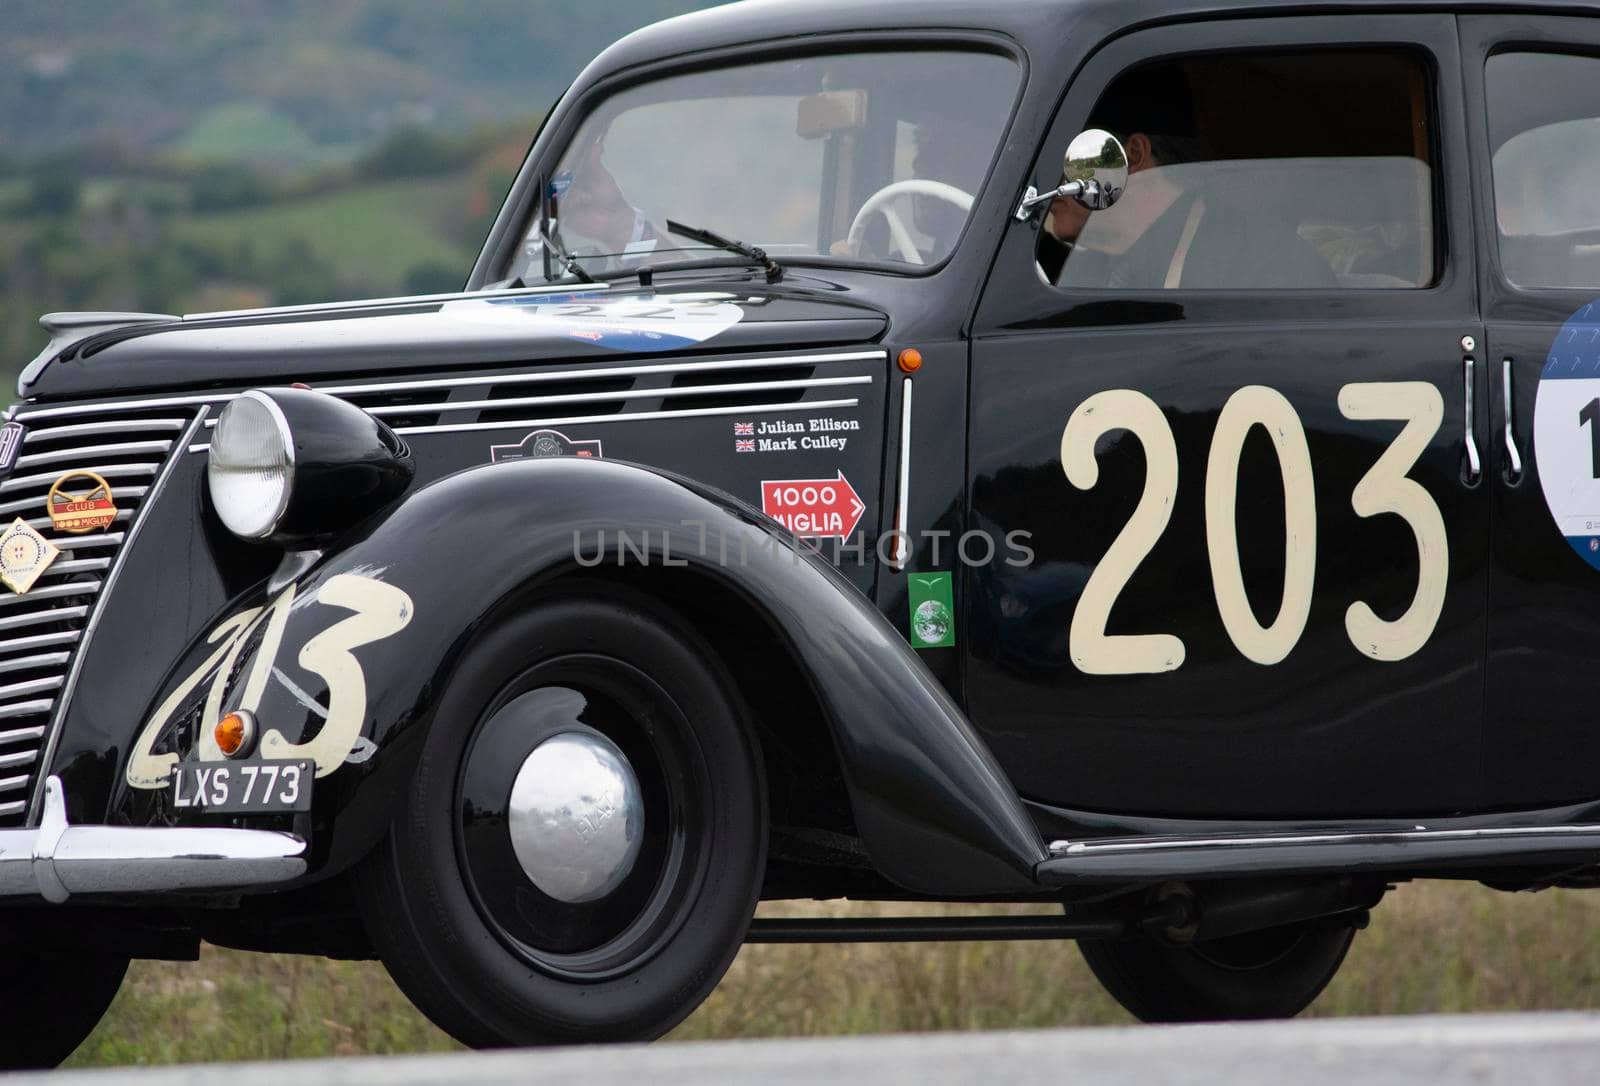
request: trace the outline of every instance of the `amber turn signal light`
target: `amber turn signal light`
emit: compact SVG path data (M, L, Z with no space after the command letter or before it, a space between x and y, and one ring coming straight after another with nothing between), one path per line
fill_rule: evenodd
M914 348L906 348L899 353L898 360L899 368L906 373L913 373L920 369L923 363L923 357L920 351Z
M230 758L246 753L255 735L255 722L253 714L245 710L239 710L226 714L214 727L214 739L222 754Z

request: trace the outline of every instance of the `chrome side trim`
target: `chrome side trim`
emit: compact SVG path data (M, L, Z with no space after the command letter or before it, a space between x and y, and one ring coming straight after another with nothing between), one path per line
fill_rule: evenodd
M913 389L913 380L908 377L903 382L903 390L896 508L894 550L892 565L897 570L904 569L909 562L914 549L911 545L908 528Z
M1058 840L1050 843L1049 850L1053 856L1123 855L1164 851L1173 852L1226 849L1237 850L1278 846L1309 846L1345 844L1374 845L1524 837L1554 837L1600 833L1600 825L1560 825L1541 827L1492 827L1463 829L1267 835L1252 837L1212 837L1093 840L1076 841Z
M496 297L535 296L550 293L588 294L610 290L610 284L605 282L590 284L575 281L511 289L487 289L477 291L367 299L328 303L316 303L252 309L185 314L180 319L186 322L255 316L267 316L322 311L339 311L363 308L394 307L439 302Z
M135 827L68 824L61 780L51 775L43 783L43 804L37 828L0 831L0 897L41 897L57 905L75 893L130 893L225 889L287 881L305 872L305 841L288 833L233 828Z
M61 691L56 700L45 744L40 753L39 764L48 769L56 751L82 668L107 601L113 597L116 585L129 553L143 526L149 519L148 513L180 461L182 447L191 440L207 415L208 408L198 411L186 430L173 444L172 450L139 507L141 515L132 523L89 613ZM54 781L59 796L59 782L41 775L31 801L31 811L39 812L47 781ZM4 862L4 849L0 845L0 862ZM79 612L87 612L88 608L78 608ZM0 618L0 629L6 620Z
M849 385L872 384L872 375L857 375L847 377L817 378L800 380L621 390L616 391L454 402L442 401L378 406L364 409L367 413L377 417L451 413L478 410L496 410L570 403L605 402L689 396L720 395L743 392L794 390ZM207 427L214 427L216 420L209 420Z
M107 480L123 477L134 477L154 474L162 465L158 462L105 465L96 465L81 469L99 474ZM50 472L29 476L14 476L0 483L0 493L32 486L53 484L60 476L60 472Z
M317 390L339 396L389 393L430 389L506 385L580 379L602 380L616 377L755 369L837 362L884 360L888 352L877 350L718 360L611 367L598 363L583 369L555 370L414 381L381 382L336 386L314 386ZM20 422L114 411L207 405L230 400L240 393L224 393L78 404L60 407L24 408L16 417Z
M0 732L0 743L6 743L41 738L44 731L43 725Z
M778 413L853 407L859 406L859 398L841 400L807 401L796 403L734 406L675 411L670 410L536 419L510 420L501 422L448 424L396 428L395 432L402 435L434 433L532 429L557 426L720 416L751 413ZM190 444L187 451L194 453L208 451L209 443Z

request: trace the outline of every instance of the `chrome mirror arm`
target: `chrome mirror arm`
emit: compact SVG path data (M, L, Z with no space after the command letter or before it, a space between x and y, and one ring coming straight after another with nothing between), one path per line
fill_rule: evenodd
M1053 190L1041 194L1036 188L1030 184L1014 214L1016 221L1025 222L1030 219L1039 205L1046 204L1060 198L1073 198L1082 200L1087 197L1087 202L1092 205L1097 202L1100 186L1098 182L1093 180L1075 180L1064 184Z

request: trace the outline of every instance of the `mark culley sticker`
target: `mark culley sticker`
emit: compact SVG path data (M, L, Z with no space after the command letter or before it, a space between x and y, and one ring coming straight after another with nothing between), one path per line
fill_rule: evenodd
M763 511L799 537L847 539L855 530L865 509L864 503L841 471L832 479L784 480L761 481Z
M52 484L47 499L47 509L54 527L61 531L77 534L104 529L114 521L117 511L110 485L102 476L90 471L73 471L62 475Z
M847 446L849 438L845 434L861 430L859 420L827 417L817 417L802 420L786 419L751 421L735 421L732 426L736 452L752 452L759 453L805 451L823 451L842 452Z
M913 573L908 578L911 644L915 648L929 648L950 647L955 644L955 623L953 601L952 575L949 571L923 574Z
M604 293L571 293L466 299L445 303L441 311L473 320L524 325L530 333L563 337L618 351L635 352L667 351L689 347L713 338L741 321L743 309L733 302L734 295L717 292L609 296Z
M571 455L582 458L602 458L602 447L600 439L584 440L573 440L560 432L546 429L530 433L518 443L491 446L491 461L497 462Z
M6 422L0 429L0 479L8 476L14 467L26 433L26 427L21 422Z
M0 537L0 581L19 594L26 594L41 575L60 554L60 550L19 517Z
M1537 389L1534 416L1534 451L1543 495L1558 529L1577 554L1592 566L1600 570L1600 299L1583 307L1562 327L1547 357Z

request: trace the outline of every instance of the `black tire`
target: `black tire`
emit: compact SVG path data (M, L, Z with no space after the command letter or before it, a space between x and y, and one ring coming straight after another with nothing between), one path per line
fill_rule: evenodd
M1354 928L1312 923L1279 927L1176 948L1147 938L1118 941L1079 941L1080 951L1097 979L1123 1007L1142 1021L1165 1023L1293 1017L1311 1003L1335 975L1355 935Z
M767 843L764 779L758 751L733 686L708 645L692 629L642 600L607 592L604 596L552 600L497 622L473 640L442 697L413 781L384 842L357 870L355 882L369 936L397 984L434 1023L469 1047L490 1047L644 1040L661 1035L688 1015L720 980L743 942L759 895ZM517 766L541 738L571 730L600 732L626 754L643 794L643 840L637 861L622 885L590 904L563 902L544 894L515 861L508 818L496 826L490 806L506 797ZM523 707L564 712L575 701L583 712L571 725L551 726Z
M7 998L0 1008L0 1068L11 1070L54 1068L67 1059L94 1030L118 992L130 962L126 957L36 952L9 949L4 953Z

